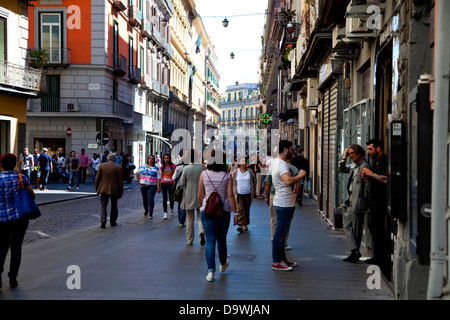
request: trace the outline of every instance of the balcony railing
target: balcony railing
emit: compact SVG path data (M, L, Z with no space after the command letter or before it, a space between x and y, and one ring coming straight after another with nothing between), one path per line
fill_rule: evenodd
M70 49L68 48L56 47L40 47L36 48L29 48L28 53L28 57L27 57L30 63L32 62L33 58L30 57L30 52L38 50L43 50L47 53L48 57L47 61L42 65L45 67L50 67L59 66L66 67L71 64L70 63Z
M128 16L130 25L133 26L137 27L141 26L143 16L142 12L138 7L133 5L128 7Z
M153 87L152 79L150 75L146 73L141 76L141 81L142 87L144 87L146 89L152 89Z
M167 53L171 59L174 57L174 52L172 46L169 44L167 47Z
M118 11L125 11L123 10L127 9L127 4L128 0L113 0L113 7Z
M133 116L133 106L117 100L102 98L72 98L50 97L43 97L45 98L30 100L29 114L48 113L59 113L64 112L76 114L77 113L90 114L94 116L103 115L114 115L120 118L131 120Z
M116 75L123 76L127 73L127 59L121 54L117 54L119 55L113 55L113 66L114 72Z
M26 91L27 93L31 93L36 96L39 92L45 91L45 83L44 78L42 75L42 70L22 66L8 62L9 61L0 60L0 87L7 87L14 90Z
M257 116L238 116L236 117L230 117L220 118L219 122L235 121L250 120L259 120L259 117Z
M141 32L144 37L150 38L151 36L152 31L151 28L152 28L151 24L147 19L143 18L142 21Z
M161 91L161 84L158 80L154 79L152 79L152 89L157 92L160 93Z
M159 43L161 43L161 34L157 27L154 25L152 25L152 35L154 39L155 40Z
M169 96L169 86L165 84L161 84L161 88L160 92L162 95Z
M141 72L140 68L138 68L134 66L135 67L130 68L130 70L129 81L134 84L139 84L141 81Z

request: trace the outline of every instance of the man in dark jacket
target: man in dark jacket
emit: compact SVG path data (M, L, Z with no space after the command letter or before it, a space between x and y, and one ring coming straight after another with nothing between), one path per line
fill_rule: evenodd
M120 165L115 164L116 158L116 153L110 153L107 158L108 162L100 164L96 177L95 184L95 188L98 195L100 195L101 207L101 228L105 228L107 219L107 207L109 199L111 199L111 203L110 222L111 226L117 226L116 222L118 217L118 209L117 205L118 201L123 195L123 171Z
M382 146L380 141L376 139L372 139L366 142L367 148L367 154L374 160L372 170L364 168L361 173L362 178L370 181L370 187L369 204L370 208L369 215L369 228L373 242L373 258L365 260L366 263L378 265L381 269L388 269L390 262L389 256L390 254L390 237L389 233L390 223L390 219L388 219L387 206L387 164L386 155L382 150Z
M367 180L362 179L360 172L365 168L370 168L368 162L364 159L365 151L359 144L352 144L349 148L345 149L343 157L339 165L339 173L350 173L347 184L348 198L345 202L347 207L344 216L343 227L349 241L351 253L344 261L349 262L357 262L361 256L361 254L359 250L363 231L363 224L365 216L369 209L369 201L368 197L369 193L369 184ZM346 164L347 157L349 157L353 163L351 167L347 167Z
M47 188L48 175L53 172L52 158L48 154L48 150L47 148L43 148L43 153L39 156L38 160L38 164L40 172L40 181L39 179L40 186L40 190L44 191L48 191Z

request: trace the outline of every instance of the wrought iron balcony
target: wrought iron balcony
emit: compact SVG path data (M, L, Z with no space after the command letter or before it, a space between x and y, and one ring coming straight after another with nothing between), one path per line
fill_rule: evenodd
M152 25L152 36L155 41L159 44L161 44L161 34L157 27L154 25Z
M151 24L147 19L143 18L142 21L141 30L141 34L145 37L150 38L152 33L152 28Z
M129 81L134 84L139 84L141 81L141 70L135 66L134 65L131 69L130 67Z
M116 100L103 98L72 98L50 97L43 97L45 98L31 100L27 116L34 115L41 115L50 116L58 112L60 117L62 113L67 113L73 115L86 116L93 115L91 116L108 115L131 121L133 117L133 106L129 104Z
M42 75L42 70L18 65L9 62L4 60L0 60L0 90L5 90L17 93L18 94L23 94L37 96L41 94L45 91L45 83L44 78Z
M118 11L123 11L127 9L127 4L128 0L113 0L113 7Z
M142 12L137 6L133 5L128 7L128 16L130 25L134 27L140 27L142 22L143 15Z
M124 76L127 72L127 59L121 54L117 54L119 55L113 55L113 64L114 74L121 76Z

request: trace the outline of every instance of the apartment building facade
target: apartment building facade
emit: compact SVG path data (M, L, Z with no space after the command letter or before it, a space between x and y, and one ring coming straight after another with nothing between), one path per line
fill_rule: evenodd
M170 0L157 1L145 0L100 1L96 0L79 2L67 0L32 1L29 8L30 26L29 51L44 50L49 56L43 67L46 73L46 96L30 103L27 115L30 124L27 130L27 143L39 148L48 147L50 153L61 152L67 154L72 150L78 151L83 147L89 155L109 150L130 154L137 166L145 161L146 155L160 153L168 142L162 138L163 109L167 106L169 98L170 64L173 54L167 22L172 17L173 6Z
M40 68L31 67L27 58L29 29L28 31L28 14L27 1L8 0L4 1L0 4L0 155L9 152L19 154L27 144L26 140L27 120L27 107L28 99L37 99L45 90L45 83L43 83L43 72Z
M310 196L317 201L319 212L335 228L340 228L346 208L344 202L347 196L347 175L337 173L338 162L347 146L356 142L366 149L366 141L375 137L383 142L383 151L387 154L389 171L387 184L388 214L384 227L392 236L391 269L382 271L392 283L397 299L424 299L429 291L434 298L448 296L448 256L440 253L444 237L432 233L433 219L426 211L432 200L432 164L436 161L429 156L439 154L432 150L433 140L440 138L430 134L441 119L433 119L432 110L448 110L448 72L437 80L437 57L448 64L448 44L438 42L438 31L443 28L436 23L439 14L444 25L449 6L442 1L348 0L338 1L316 0L269 1L261 65L262 69L261 92L267 110L275 106L283 112L283 99L298 96L299 141L310 163ZM441 189L433 191L435 202L431 208L440 208L435 214L434 231L447 224L448 218L443 217L448 204L442 206L447 193ZM434 106L434 81L447 82L441 97L447 97L445 105ZM362 246L372 250L372 240L366 219ZM290 32L299 34L296 43L291 47L282 45ZM439 181L448 181L448 176L442 176ZM287 57L289 62L278 59Z

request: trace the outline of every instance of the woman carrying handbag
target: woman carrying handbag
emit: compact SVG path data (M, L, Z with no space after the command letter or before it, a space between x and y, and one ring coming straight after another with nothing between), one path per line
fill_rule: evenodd
M19 175L13 171L16 166L17 160L16 155L9 153L5 153L0 158L0 164L3 171L0 175L0 288L2 287L1 276L4 269L4 265L9 248L11 251L11 255L10 270L8 274L9 278L9 284L11 288L18 286L17 278L21 260L21 254L23 241L29 222L29 218L25 216L20 217L19 212L16 206L15 195L16 190L19 186ZM34 200L35 195L26 175L22 175L23 182L23 186L29 193Z

